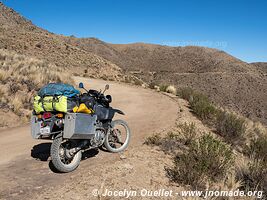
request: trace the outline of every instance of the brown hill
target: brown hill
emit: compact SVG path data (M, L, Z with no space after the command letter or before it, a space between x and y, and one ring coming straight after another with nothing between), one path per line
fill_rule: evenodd
M267 62L254 62L256 63L251 63L251 65L253 65L260 70L266 73L267 73Z
M65 69L75 72L80 75L84 75L84 71L91 76L118 79L121 75L121 69L114 64L103 58L68 44L62 40L63 36L56 35L33 25L32 23L21 16L13 10L0 3L0 48L4 49L13 50L20 54L36 57L54 64L59 67Z
M9 49L28 56L36 57L54 64L58 67L69 70L74 73L102 78L121 79L123 71L133 73L140 78L149 83L153 82L157 84L173 84L177 87L191 87L208 95L215 102L220 105L241 113L250 118L259 120L267 124L267 83L266 68L261 65L255 64L249 64L238 59L222 51L209 48L191 46L185 47L173 47L141 43L129 44L109 44L94 38L82 38L68 37L51 33L35 26L29 21L22 17L14 11L0 4L0 48Z
M267 83L266 68L262 67L264 65L246 63L222 51L209 48L192 46L182 47L172 47L141 43L129 44L109 44L94 38L66 38L66 42L72 45L94 53L113 62L125 70L133 73L147 82L153 82L157 84L173 84L178 87L191 87L204 93L210 97L213 101L221 106L231 109L253 119L267 123Z

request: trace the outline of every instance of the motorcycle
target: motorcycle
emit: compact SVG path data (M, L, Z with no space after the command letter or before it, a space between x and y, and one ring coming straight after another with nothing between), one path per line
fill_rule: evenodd
M110 152L117 153L125 150L128 146L130 141L131 133L129 126L124 120L113 120L115 113L125 115L121 110L112 108L110 104L112 101L112 96L103 94L109 89L109 85L106 85L104 91L90 90L85 89L83 83L79 83L79 88L84 89L84 93L80 94L78 98L79 104L84 104L88 107L93 108L91 114L68 112L70 113L50 112L46 112L37 115L33 115L31 125L32 133L32 137L36 139L51 139L52 141L50 152L52 162L56 169L61 172L70 172L76 169L79 165L84 151L97 148L104 148Z

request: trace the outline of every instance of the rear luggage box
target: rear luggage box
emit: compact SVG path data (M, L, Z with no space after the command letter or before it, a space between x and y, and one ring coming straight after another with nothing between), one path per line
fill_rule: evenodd
M67 113L65 116L65 120L64 129L63 138L74 139L89 139L93 137L95 133L95 126L97 117L98 116L94 115L79 113Z

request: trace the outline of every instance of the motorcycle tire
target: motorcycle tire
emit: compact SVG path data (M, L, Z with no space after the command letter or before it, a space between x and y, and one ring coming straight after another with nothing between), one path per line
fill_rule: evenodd
M52 143L50 151L52 162L55 168L60 172L66 173L74 170L79 166L82 156L82 152L80 151L74 154L70 162L71 163L64 163L62 160L62 154L60 157L60 152L62 152L62 148L61 145L63 141L62 134L58 134L54 139ZM64 149L63 150L64 152Z
M131 136L131 132L129 127L127 123L125 121L121 120L116 120L112 121L112 126L115 127L118 123L118 125L122 125L125 128L126 132L126 139L122 146L118 148L115 148L110 145L109 140L109 134L111 133L108 133L105 139L104 144L105 147L109 152L116 153L123 151L128 147L130 140Z

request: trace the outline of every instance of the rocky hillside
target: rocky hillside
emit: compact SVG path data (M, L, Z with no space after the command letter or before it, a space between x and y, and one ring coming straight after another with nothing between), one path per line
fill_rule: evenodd
M18 53L33 57L53 63L58 67L68 70L77 75L88 76L107 79L118 80L123 80L126 73L131 73L148 83L163 84L174 84L177 88L186 87L191 87L204 93L210 97L216 104L231 109L244 115L254 120L259 120L267 125L267 83L266 68L264 64L250 64L242 61L222 51L209 48L191 46L185 47L173 47L141 43L129 44L110 44L94 38L82 38L68 37L51 33L34 25L11 9L0 3L0 48L4 49L13 50Z
M38 58L53 63L58 67L77 73L77 75L89 75L101 78L105 77L105 78L109 77L113 79L118 79L121 75L121 69L116 65L105 59L90 52L82 50L81 48L75 47L63 41L62 36L56 35L33 25L32 23L21 16L13 10L0 3L0 48L3 49L13 50L21 54Z
M251 65L253 65L259 69L260 70L266 73L267 73L267 62L257 62L255 63L251 63Z
M250 64L242 61L222 51L214 49L194 46L182 47L172 47L140 43L119 45L106 43L94 38L65 38L66 42L72 45L94 53L107 59L118 65L123 69L134 74L138 77L149 83L162 84L174 84L177 88L186 87L191 87L204 93L210 97L214 102L221 106L228 108L244 115L252 119L267 123L267 95L267 83L266 68L263 63Z

